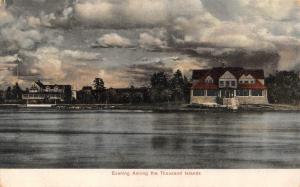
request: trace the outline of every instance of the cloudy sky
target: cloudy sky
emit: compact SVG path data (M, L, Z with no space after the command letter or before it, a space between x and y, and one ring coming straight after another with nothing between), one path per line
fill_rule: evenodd
M230 66L240 66L252 68L264 68L268 74L276 70L283 70L300 69L300 0L294 0L7 0L7 7L1 6L0 11L0 86L3 87L17 80L16 60L20 58L20 78L19 82L25 86L33 80L39 79L51 83L67 83L79 88L83 85L91 83L94 77L103 77L107 87L125 87L129 85L144 85L151 73L162 69L169 72L180 69L189 77L191 69L218 66L224 63Z

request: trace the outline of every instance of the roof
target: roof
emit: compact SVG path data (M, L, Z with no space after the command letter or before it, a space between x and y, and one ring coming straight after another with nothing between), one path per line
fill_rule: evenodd
M241 89L266 89L266 88L261 82L257 81L253 84L249 84L251 83L245 84L239 84L239 86L237 86Z
M233 74L236 78L240 78L244 73L246 76L250 74L256 79L264 79L264 71L261 69L246 69L239 67L216 67L218 68L207 69L197 70L193 70L192 77L193 80L196 80L203 79L208 76L211 76L214 80L218 80L224 73L228 71Z
M63 89L69 87L71 87L71 85L59 85L55 84L53 85L48 84L44 84L40 81L35 81L35 85L36 83L39 87L44 89L48 87L51 89L55 89L53 88L58 87L59 89Z
M194 84L193 83L192 89L204 89L211 90L218 89L218 85L216 85L212 83L206 83L199 81L201 82L198 82Z

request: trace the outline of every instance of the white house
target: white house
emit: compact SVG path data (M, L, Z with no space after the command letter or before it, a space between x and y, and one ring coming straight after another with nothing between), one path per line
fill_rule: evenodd
M66 102L70 102L72 98L72 92L71 85L56 85L43 84L43 83L39 81L34 81L36 82L33 82L29 90L22 94L22 99L27 101L25 102L30 103L52 103L61 102L59 103Z
M250 69L246 69L238 67L219 67L217 68L198 70L193 70L193 83L191 91L191 103L198 104L207 104L220 103L225 104L234 100L240 104L268 104L267 93L267 89L265 85L264 76L264 71L260 69L258 70Z

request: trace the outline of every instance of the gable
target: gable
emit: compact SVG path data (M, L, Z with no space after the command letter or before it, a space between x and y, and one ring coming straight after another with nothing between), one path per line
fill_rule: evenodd
M215 81L213 79L210 75L206 77L205 82L208 83L213 83Z
M227 71L218 79L236 79L236 78L231 72Z
M251 75L250 74L248 75L243 74L239 79L240 80L254 80L254 77Z
M35 81L33 84L32 82L31 89L41 89L40 85L38 85Z

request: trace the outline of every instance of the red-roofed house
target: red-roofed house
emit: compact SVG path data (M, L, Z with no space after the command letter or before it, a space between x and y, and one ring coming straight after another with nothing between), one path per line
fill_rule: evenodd
M267 94L267 90L265 86L264 75L264 71L260 70L246 69L238 67L218 67L216 68L200 70L193 70L193 76L192 74L193 83L191 91L191 103L196 104L207 104L216 103L219 101L225 102L230 101L227 99L235 99L236 102L240 104L268 104Z

